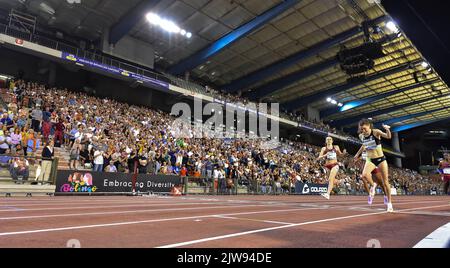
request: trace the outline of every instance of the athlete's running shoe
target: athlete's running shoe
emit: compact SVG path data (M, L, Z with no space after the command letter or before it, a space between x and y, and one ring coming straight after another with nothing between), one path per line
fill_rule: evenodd
M387 206L387 212L389 213L393 213L394 211L392 203L388 203Z
M328 200L330 199L330 195L327 193L325 193L323 194L320 195Z
M375 182L373 186L372 185L369 192L369 196L368 203L370 205L372 205L375 195L375 190L377 186L377 185Z

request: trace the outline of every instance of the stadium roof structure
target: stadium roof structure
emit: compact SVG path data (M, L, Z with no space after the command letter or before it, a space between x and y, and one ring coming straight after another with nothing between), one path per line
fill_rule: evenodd
M363 0L230 0L130 0L124 1L102 0L82 0L80 4L72 4L59 0L16 1L0 0L0 9L16 8L30 12L51 27L64 30L70 34L95 40L101 39L104 33L108 30L110 42L114 43L127 35L147 43L156 54L156 65L169 73L180 76L189 71L192 78L210 83L212 87L233 94L238 92L254 100L268 100L281 103L281 107L291 111L302 109L308 105L319 110L324 119L339 127L354 125L359 117L372 115L375 122L389 121L394 125L407 125L450 118L450 92L448 86L417 49L404 32L392 30L389 24L392 20L379 1ZM382 43L385 56L375 60L375 66L364 74L364 78L351 80L341 68L336 56L343 47L352 48L363 44L366 39L363 26L366 21L377 31L371 32L371 40ZM192 34L192 38L171 35L150 25L144 17L148 11L172 20ZM55 10L54 14L45 13L40 5L44 2ZM341 108L326 101L329 96L345 105ZM376 111L384 111L381 115Z

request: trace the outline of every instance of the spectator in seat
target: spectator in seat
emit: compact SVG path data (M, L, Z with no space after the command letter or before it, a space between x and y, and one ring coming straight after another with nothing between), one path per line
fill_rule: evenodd
M13 101L9 103L8 106L8 110L12 112L14 114L16 114L18 110L18 107L16 101Z
M2 131L2 133L0 133L0 154L5 154L7 150L9 150L11 142L11 137L10 139L8 131Z
M12 131L10 135L11 141L11 153L16 155L17 147L22 141L22 136L19 128L11 129L11 131Z
M27 120L25 116L19 114L16 124L16 127L15 128L19 129L19 130L26 126L27 122Z
M8 167L9 168L11 163L12 157L8 154L10 154L10 150L8 148L5 152L5 155L0 155L0 166L4 167Z
M110 161L109 165L105 168L105 172L111 173L115 173L117 172L117 168L116 167L113 163L113 162Z
M28 180L29 174L29 162L22 155L21 157L17 157L13 159L10 169L10 173L12 178L15 182L17 185L17 183L23 183ZM18 176L23 176L23 181L19 182Z
M6 126L7 130L8 129L12 128L15 125L13 120L9 117L8 113L3 113L2 118L1 117L0 122L4 125L2 126Z

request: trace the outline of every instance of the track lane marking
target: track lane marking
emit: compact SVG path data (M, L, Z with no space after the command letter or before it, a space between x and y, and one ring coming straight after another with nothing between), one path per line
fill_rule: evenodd
M233 233L231 234L212 237L195 240L178 243L160 246L156 248L173 248L186 246L196 244L217 240L220 240L235 237L247 235L264 232L295 227L314 224L328 222L343 220L355 218L371 216L383 214L387 214L387 212L376 212L374 213L368 213L348 216L338 217L319 220L314 221L310 221L299 223L281 226L267 228L259 229L243 232ZM450 206L450 205L442 205L440 206L436 206L415 208L399 210L399 212L415 210L422 209L426 209L439 207Z
M168 218L162 219L157 219L138 221L122 222L102 224L91 225L87 225L64 227L57 228L41 229L24 231L8 232L0 233L0 236L7 236L28 234L37 233L50 232L83 229L91 228L110 227L127 225L142 224L160 222L172 221L183 220L197 219L208 218L213 218L217 216L226 216L247 215L258 214L273 213L277 213L291 211L314 210L319 208L300 208L298 209L279 210L257 211L245 212L222 214L213 214L203 215L184 217Z

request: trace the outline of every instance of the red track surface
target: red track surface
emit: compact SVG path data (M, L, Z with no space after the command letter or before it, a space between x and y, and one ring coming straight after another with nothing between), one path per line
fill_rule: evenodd
M372 207L368 206L365 197L337 196L328 201L318 196L224 196L217 197L192 196L187 197L80 197L0 198L0 247L66 247L69 240L77 239L83 247L172 247L221 248L324 247L366 247L369 240L376 239L380 241L382 247L412 247L436 229L450 222L450 197L394 197L395 214L387 214L381 197L377 197L376 202Z

